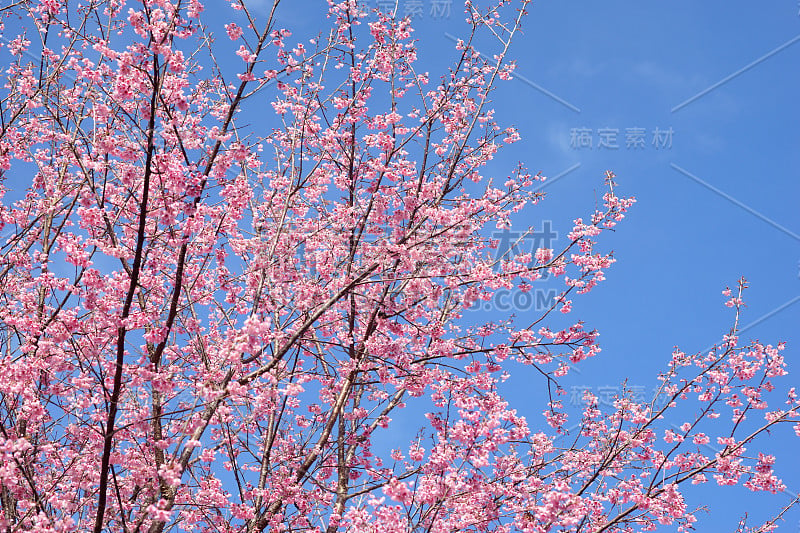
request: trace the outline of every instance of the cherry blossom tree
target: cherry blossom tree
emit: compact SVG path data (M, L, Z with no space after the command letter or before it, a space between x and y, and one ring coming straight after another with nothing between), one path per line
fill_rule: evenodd
M517 255L499 249L489 230L509 227L516 214L543 199L536 186L545 178L520 166L501 174L487 167L503 144L520 140L515 130L496 125L491 107L492 88L513 76L508 49L525 15L527 0L465 3L465 33L452 51L451 70L434 76L419 70L410 21L351 1L328 1L329 28L303 41L277 25L278 1L258 12L239 0L208 13L199 0L15 0L0 9L3 19L5 84L0 97L0 169L2 173L0 305L0 526L3 531L402 532L509 531L640 531L668 524L691 530L697 513L682 491L687 484L742 485L755 491L781 492L783 485L773 472L774 457L750 450L759 436L788 422L799 435L797 394L773 390L773 379L784 375L783 346L739 341L737 328L745 283L724 292L734 315L732 327L713 350L696 354L672 353L657 396L642 403L626 391L605 412L590 393L576 421L562 406L560 380L575 364L598 354L597 334L578 321L564 328L554 326L578 296L600 283L613 257L596 249L596 239L622 219L635 200L618 195L612 172L606 172L602 207L576 220L564 248ZM554 305L538 315L500 316L476 326L464 320L465 312L500 289L526 291L546 272L564 281ZM501 395L509 371L534 373L551 394L541 419L525 419ZM393 432L398 417L417 419L418 433ZM486 59L473 48L477 38L492 39L495 56Z

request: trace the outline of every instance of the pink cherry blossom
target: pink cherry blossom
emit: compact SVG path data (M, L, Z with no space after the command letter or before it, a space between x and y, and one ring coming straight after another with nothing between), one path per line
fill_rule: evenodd
M328 1L328 28L307 41L278 26L283 6L219 5L199 2L103 0L70 10L57 1L16 2L4 9L25 31L9 37L0 154L0 198L0 223L7 235L1 254L0 359L0 528L12 531L149 531L478 532L617 531L702 528L694 491L728 484L770 494L784 491L777 459L758 449L765 435L784 430L800 435L797 392L782 393L787 371L783 344L749 341L740 329L746 282L723 292L733 325L709 351L665 353L658 394L644 400L625 387L608 403L587 392L579 412L565 407L562 378L588 357L602 357L598 330L568 316L615 264L602 239L636 202L618 194L613 172L598 175L603 203L590 213L575 212L565 246L500 258L491 230L515 227L516 214L533 209L545 197L524 165L498 172L497 151L521 138L515 129L495 123L490 88L513 78L509 49L525 17L526 0L463 4L470 31L452 49L457 61L445 75L421 73L411 21L376 11L358 0ZM470 309L512 289L524 294L549 271L560 285L553 305L545 311L467 319ZM504 394L508 377L527 373L550 397L529 419ZM497 45L488 60L470 45L487 36ZM247 32L221 18L247 20ZM48 39L32 45L46 26Z

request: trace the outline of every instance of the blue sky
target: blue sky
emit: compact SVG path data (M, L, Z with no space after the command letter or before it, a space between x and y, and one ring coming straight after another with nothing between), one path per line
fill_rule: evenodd
M600 239L600 250L614 250L617 262L606 274L607 280L589 295L575 298L571 318L585 320L588 329L600 330L601 356L580 364L580 370L561 382L568 391L585 386L597 394L612 393L624 380L650 394L675 345L690 354L705 349L728 331L733 317L720 292L743 275L750 282L742 324L756 323L741 335L771 343L787 341L786 357L793 374L776 382L781 390L800 383L800 222L797 208L800 186L800 16L798 0L766 2L680 0L671 2L535 1L510 54L517 62L517 79L501 84L494 95L497 123L517 126L523 141L503 149L486 173L507 174L519 161L550 178L547 198L515 221L521 226L550 224L559 237L552 242L555 249L565 243L572 219L589 214L603 191L603 172L610 169L617 175L618 193L639 200L615 233L607 233ZM420 47L420 70L430 70L432 82L455 55L450 36L462 36L466 30L458 0L398 0L399 13L416 12L415 25ZM746 508L756 522L790 501L788 494L764 497L742 489L707 486L692 493L693 503L710 505L712 513L701 517L699 531L732 531ZM294 0L281 5L278 24L296 30L289 42L327 27L323 0ZM786 426L759 445L779 456L777 469L791 493L800 491L800 463L796 455L798 441ZM533 374L515 375L509 381L509 395L535 428L540 424L543 394ZM800 531L800 509L787 514L783 531ZM480 312L488 320L504 312L491 307ZM498 48L487 40L480 51L492 55ZM251 1L257 11L267 0ZM654 144L655 129L662 133Z
M742 340L786 341L791 374L778 383L780 391L798 383L800 374L800 222L797 215L800 171L800 109L795 98L800 92L800 6L796 0L770 2L716 1L633 2L535 1L510 54L517 62L517 79L500 85L493 96L497 122L518 127L523 141L504 149L486 172L503 176L520 161L549 177L548 198L518 218L519 227L550 225L558 235L552 247L563 245L574 218L590 214L602 192L604 170L616 173L619 194L639 200L616 232L602 236L601 250L614 250L617 262L607 273L607 280L587 296L575 298L571 318L585 320L588 329L598 328L603 353L563 380L568 405L575 389L586 388L606 399L625 381L650 396L676 345L689 354L706 349L729 331L734 313L723 305L722 290L743 275L749 282ZM753 525L773 515L800 489L800 469L795 452L798 442L787 426L749 450L762 449L778 455L778 470L788 488L787 494L772 496L711 484L689 491L691 505L707 505L712 513L700 515L699 531L733 531L746 510ZM419 43L419 70L429 70L433 82L455 56L452 38L466 35L458 0L397 0L399 14L413 14ZM531 373L515 373L505 392L534 427L543 427L544 383ZM328 27L323 1L305 0L281 5L278 25L292 28L298 40ZM507 314L509 294L500 310L497 302L469 318L487 320ZM800 510L786 514L783 531L800 531ZM499 48L486 39L480 51L492 56ZM271 2L252 0L255 10ZM547 280L540 290L559 286ZM536 312L529 305L516 313Z
M791 374L779 382L784 388L800 383L800 223L797 206L800 189L800 109L796 97L800 92L800 6L796 0L774 2L712 1L640 2L542 1L531 4L523 33L511 48L520 78L501 85L495 94L496 118L501 125L515 124L523 140L502 152L496 161L497 172L506 171L519 161L553 179L546 200L524 214L519 224L539 226L549 219L564 241L571 220L590 211L601 194L604 170L616 172L619 192L639 199L616 233L601 238L600 249L613 249L618 262L607 272L607 280L586 297L575 298L572 316L599 330L603 353L563 381L564 388L589 386L596 394L617 389L623 380L650 393L676 344L687 352L697 352L717 341L729 329L734 314L724 306L721 290L743 276L750 282L742 325L759 322L742 333L743 340L786 341ZM790 501L790 495L764 497L745 490L707 486L692 493L693 503L710 505L712 513L700 516L699 531L733 531L745 509L754 523ZM448 59L439 51L453 46L449 36L465 31L455 0L449 17L433 17L434 0L422 0L423 14L416 17L421 64L429 63L432 75ZM787 426L760 444L778 455L778 469L790 492L800 491L796 438ZM543 406L537 394L531 396L532 374L511 377L511 395L535 426ZM783 531L800 531L800 510L787 514ZM604 137L609 145L616 131L616 149L598 145ZM414 4L413 0L398 0L399 12ZM654 131L668 132L653 144ZM625 145L642 136L645 145ZM495 53L488 41L484 53Z

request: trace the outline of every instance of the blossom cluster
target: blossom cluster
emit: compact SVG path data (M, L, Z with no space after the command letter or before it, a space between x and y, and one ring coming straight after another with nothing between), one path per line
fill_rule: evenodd
M0 113L0 222L7 236L0 250L0 529L16 531L321 531L645 531L666 523L690 530L697 518L682 490L686 484L736 485L772 493L783 489L770 454L744 454L758 436L787 423L800 435L794 389L779 409L767 407L785 370L782 345L741 342L735 326L711 352L691 355L676 350L662 378L657 402L621 394L608 409L587 393L578 424L562 405L559 380L581 361L599 355L598 332L571 318L573 298L595 289L615 260L597 244L635 202L616 193L613 173L606 172L606 193L598 210L576 218L563 243L499 260L491 230L509 229L522 209L532 209L544 196L535 186L546 178L519 166L498 178L489 165L500 148L521 138L514 129L497 125L490 104L491 88L509 77L507 54L529 1L464 2L469 38L458 41L453 68L439 78L419 71L412 22L349 0L329 2L327 36L304 40L277 26L278 1L261 16L243 0L225 6L169 0L99 0L80 5L44 0L28 0L7 6L20 30L0 52L8 63ZM546 274L560 284L550 306L472 324L465 311L512 289L527 290ZM502 394L510 371L532 372L552 394L542 419L526 420ZM495 39L496 55L488 60L469 44L483 35ZM739 315L744 282L726 304ZM679 403L700 406L695 416L675 408ZM400 429L417 414L418 433ZM673 427L662 424L675 412L684 417ZM712 441L724 447L715 455L702 448ZM558 444L572 430L572 445Z

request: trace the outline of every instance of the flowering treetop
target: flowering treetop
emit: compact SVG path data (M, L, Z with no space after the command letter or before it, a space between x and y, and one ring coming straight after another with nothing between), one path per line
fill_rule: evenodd
M20 197L0 205L3 229L0 322L3 354L0 360L0 524L4 531L404 531L635 531L670 523L689 530L697 518L680 491L684 483L742 484L755 491L781 491L771 455L745 455L752 439L779 424L793 421L800 406L792 388L781 408L766 407L773 379L785 374L781 345L740 344L736 331L744 281L727 303L736 310L736 323L713 351L692 356L676 351L661 379L660 403L621 395L606 413L590 393L570 445L555 442L568 429L557 380L575 364L598 353L597 334L577 322L563 329L546 325L551 311L570 313L573 295L587 293L600 282L614 258L595 249L595 239L622 219L635 200L618 196L609 171L601 208L575 220L564 248L498 256L486 228L508 228L515 214L543 199L534 186L545 178L519 167L502 176L484 174L500 146L520 140L515 130L496 125L489 102L494 85L512 76L507 52L524 16L527 1L465 6L466 32L455 48L452 70L438 77L419 71L410 21L368 10L354 0L329 3L330 28L308 42L290 43L291 32L276 26L277 0L262 19L239 0L219 29L198 0L86 1L19 0L0 10L7 32L17 33L3 48L6 78L0 109L0 192ZM526 290L546 272L563 280L563 289L546 312L466 326L462 313L500 289ZM527 420L503 399L498 387L512 365L532 370L552 392L543 422ZM417 435L393 434L394 450L383 450L371 441L392 428L392 416L413 403L426 412ZM486 60L471 44L480 33L493 36L497 55ZM692 404L673 430L658 425L682 402ZM271 123L263 132L252 125L254 114ZM711 441L724 447L713 455L700 448Z

